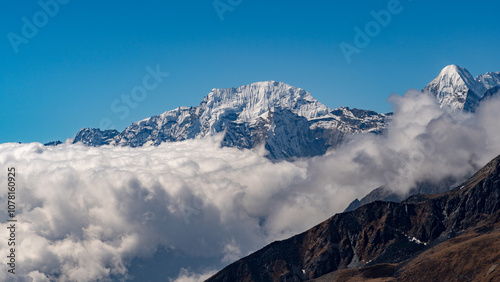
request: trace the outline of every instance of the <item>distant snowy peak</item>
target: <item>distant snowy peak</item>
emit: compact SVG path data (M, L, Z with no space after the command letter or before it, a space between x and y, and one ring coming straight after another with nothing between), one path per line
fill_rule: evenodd
M449 65L442 70L442 73L444 73L444 76L448 77L452 82L456 82L458 84L463 83L467 87L473 91L478 95L482 95L486 90L482 84L475 80L468 70L459 66L455 65Z
M453 110L466 110L470 111L474 109L480 97L478 93L484 93L482 86L476 82L472 76L467 70L456 65L449 65L444 68L437 77L424 88L424 91L428 91L436 96L441 105L450 107Z
M488 90L497 86L500 86L500 72L488 72L488 73L480 75L475 79L478 82L483 85L486 90Z
M456 65L449 65L444 68L437 77L428 84L424 89L434 95L440 103L442 107L448 107L452 110L457 110L474 111L485 92L494 87L500 85L500 73L489 73L481 75L474 79L468 70Z
M309 119L324 115L328 113L330 109L315 99L306 91L281 82L269 81L254 83L236 88L220 89L213 89L204 99L200 106L204 109L202 117L224 114L230 112L239 113L236 122L249 122L253 121L263 114L276 107L287 109L298 115Z

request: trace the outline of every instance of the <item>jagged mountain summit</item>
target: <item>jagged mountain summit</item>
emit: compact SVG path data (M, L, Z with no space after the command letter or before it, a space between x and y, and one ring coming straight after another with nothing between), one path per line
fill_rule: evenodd
M400 203L376 201L349 212L338 214L310 229L289 239L275 242L254 253L231 264L207 280L211 282L220 281L303 281L315 279L314 281L365 281L371 279L381 279L373 281L500 281L500 270L497 266L500 258L500 169L500 155L482 168L468 180L449 192L435 195L415 195Z
M489 72L473 78L469 71L466 69L456 65L448 65L441 71L439 75L426 86L423 90L432 93L438 100L442 107L448 107L452 110L463 110L473 112L487 91L500 85L500 72Z
M249 149L264 145L268 152L267 157L274 160L290 159L322 155L330 148L336 148L351 135L368 132L378 134L384 130L391 114L379 114L375 112L344 107L332 110L315 99L306 91L281 82L268 81L227 89L213 89L197 107L182 107L134 123L121 132L111 130L103 131L96 129L83 129L75 136L74 143L81 142L90 146L112 145L131 146L158 145L164 142L171 142L208 136L223 133L222 146L236 147Z

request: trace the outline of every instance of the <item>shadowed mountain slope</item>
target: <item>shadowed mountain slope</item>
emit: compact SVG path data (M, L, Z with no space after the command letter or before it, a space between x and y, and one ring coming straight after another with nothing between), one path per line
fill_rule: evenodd
M464 241L470 249L481 253L484 248L478 245L489 246L481 240L493 241L497 238L500 206L500 155L485 166L460 186L448 192L434 195L415 195L400 203L377 201L363 206L353 211L336 215L305 232L286 240L275 242L256 252L228 266L206 281L303 281L321 277L326 274L339 275L333 271L352 268L360 268L352 277L375 272L370 277L378 280L376 276L392 278L400 277L409 281L426 273L431 277L439 277L453 281L469 281L486 272L468 273L466 277L461 275L457 267L464 265L464 259L453 253L453 249L460 249L457 244ZM417 260L426 261L426 255L433 259L448 259L440 262L449 264L447 271L442 268L436 270L444 273L427 273L431 270ZM484 262L465 260L475 269L493 268L490 259ZM442 256L432 256L437 252ZM494 269L488 275L496 273Z

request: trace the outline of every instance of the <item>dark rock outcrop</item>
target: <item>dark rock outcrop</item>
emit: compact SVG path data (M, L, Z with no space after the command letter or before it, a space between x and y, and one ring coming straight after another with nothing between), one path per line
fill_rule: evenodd
M376 201L381 201L400 202L409 197L410 196L421 194L436 194L446 192L450 190L450 189L464 181L466 178L458 180L452 177L448 177L436 182L429 182L431 181L420 182L407 193L406 194L402 194L392 191L391 189L384 185L373 190L360 200L356 199L348 205L344 212L352 211L366 204Z
M56 146L61 144L63 143L59 140L55 141L52 141L44 144L44 146Z
M80 142L86 145L92 146L96 146L109 145L115 136L116 136L120 133L116 130L106 130L102 131L96 128L86 128L79 131L75 137L73 143L77 143Z

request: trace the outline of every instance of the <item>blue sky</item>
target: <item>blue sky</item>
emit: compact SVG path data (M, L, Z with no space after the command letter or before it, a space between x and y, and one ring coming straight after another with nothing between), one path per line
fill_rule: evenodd
M374 19L371 11L387 10L392 1L298 1L219 0L218 5L231 5L231 10L218 15L213 1L92 1L60 1L57 11L50 5L52 15L48 15L36 1L6 1L0 13L0 97L0 142L44 142L71 137L82 127L99 127L105 118L121 131L133 122L181 106L196 106L212 88L226 88L267 80L281 81L307 90L317 99L331 108L346 106L386 112L392 110L387 98L393 93L402 94L410 88L422 88L448 64L457 64L468 69L474 76L490 71L500 71L499 3L495 1L417 1L401 0L398 9L386 26L375 32L367 45L351 56L349 64L338 45L343 41L354 46L355 26L363 30ZM119 99L139 87L148 74L147 67L170 73L160 81L148 80L150 91L125 112L116 112L117 107L126 105ZM24 18L31 24L37 21L36 31L26 29L30 38L23 36ZM13 34L25 40L12 42ZM53 0L40 0L47 4Z

